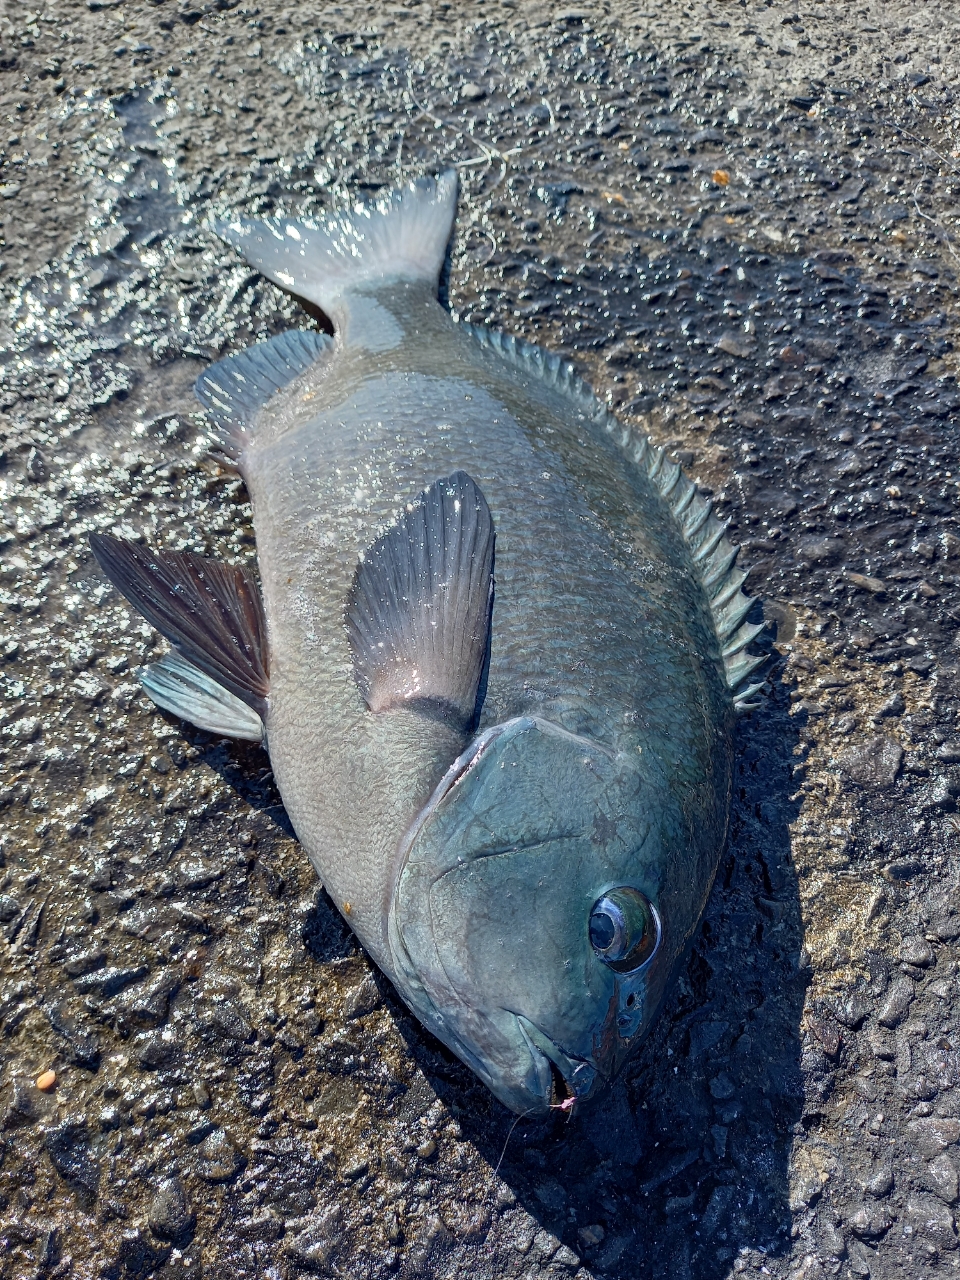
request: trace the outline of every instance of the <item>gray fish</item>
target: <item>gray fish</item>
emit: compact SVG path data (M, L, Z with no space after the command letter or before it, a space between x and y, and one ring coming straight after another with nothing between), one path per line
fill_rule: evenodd
M289 332L214 364L196 384L224 458L241 473L251 496L260 574L201 557L95 535L93 549L107 576L174 646L141 677L155 703L211 732L263 741L293 827L335 904L414 1013L517 1114L540 1114L589 1098L613 1078L652 1024L698 925L727 831L734 715L758 690L747 679L760 660L745 651L757 631L724 527L677 465L606 411L569 366L536 346L453 319L437 302L437 285L455 214L456 178L445 174L319 224L281 218L217 227L265 276L322 309L335 333Z

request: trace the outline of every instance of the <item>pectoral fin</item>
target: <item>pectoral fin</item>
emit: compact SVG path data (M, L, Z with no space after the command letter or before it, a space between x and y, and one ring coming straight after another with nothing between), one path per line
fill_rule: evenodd
M219 735L259 742L264 738L264 722L255 710L174 651L146 668L139 677L149 697L160 707L206 731Z
M484 494L468 474L459 470L447 479L438 480L418 496L393 527L369 548L357 570L344 615L353 653L356 683L371 712L403 707L452 721L465 730L473 726L479 714L488 658L493 595L494 528Z
M109 580L177 650L184 659L263 716L269 686L266 626L258 584L249 570L187 552L153 551L143 545L95 533L90 538L93 553Z

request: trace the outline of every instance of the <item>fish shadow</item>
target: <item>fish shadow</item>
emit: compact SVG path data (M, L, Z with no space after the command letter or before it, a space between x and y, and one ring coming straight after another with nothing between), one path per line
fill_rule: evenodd
M608 1093L570 1118L561 1112L547 1122L518 1121L395 1001L389 1001L411 1053L478 1153L496 1173L488 1195L501 1206L512 1196L545 1230L568 1246L603 1280L645 1280L666 1275L702 1280L726 1278L737 1255L753 1252L753 1262L788 1256L790 1243L789 1164L792 1141L804 1117L800 1025L807 983L797 876L791 858L790 825L797 816L798 715L790 716L787 692L776 682L762 709L743 718L738 736L729 840L702 924L683 975L638 1056ZM476 1205L478 1217L493 1206Z
M277 899L290 893L293 881L301 892L311 892L313 903L302 922L301 943L313 962L322 964L344 959L359 954L359 943L316 879L297 839L295 831L278 792L266 752L254 744L217 738L182 721L162 713L190 745L196 748L204 763L213 770L259 818L256 844L251 853L250 876L260 882L268 895Z
M743 717L737 737L729 838L702 924L683 974L645 1044L612 1089L577 1114L559 1113L544 1123L511 1115L457 1058L412 1017L384 976L375 971L374 980L429 1088L411 1088L409 1104L417 1112L437 1095L492 1172L483 1201L470 1207L478 1223L513 1199L546 1231L574 1251L602 1280L650 1280L663 1275L694 1280L725 1279L737 1255L751 1252L755 1263L788 1256L790 1237L789 1159L793 1138L804 1118L800 1025L807 983L797 874L791 859L790 828L799 810L797 774L803 713L791 715L787 690L776 679L762 709ZM189 732L211 766L284 837L294 835L260 750L212 740L200 731ZM356 952L356 940L321 892L304 928L303 945L315 960L328 961Z

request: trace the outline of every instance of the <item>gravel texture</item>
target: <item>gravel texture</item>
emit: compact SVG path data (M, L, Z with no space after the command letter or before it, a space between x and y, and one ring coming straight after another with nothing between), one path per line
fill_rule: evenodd
M956 326L960 176L956 83L960 10L898 3L600 4L583 10L476 1L384 7L52 0L46 9L10 0L0 16L0 288L0 761L0 1277L283 1279L304 1276L589 1280L952 1276L958 1271L960 835L960 535ZM407 1014L344 929L297 847L260 750L211 738L160 715L140 694L134 671L160 652L156 636L107 588L86 547L94 529L241 560L255 549L242 485L209 461L190 383L208 361L289 326L320 323L251 272L208 231L211 213L312 211L450 163L459 165L464 197L445 292L461 318L498 325L571 357L618 410L670 447L729 519L775 632L764 708L742 719L730 845L684 980L647 1044L612 1095L571 1120L519 1124Z

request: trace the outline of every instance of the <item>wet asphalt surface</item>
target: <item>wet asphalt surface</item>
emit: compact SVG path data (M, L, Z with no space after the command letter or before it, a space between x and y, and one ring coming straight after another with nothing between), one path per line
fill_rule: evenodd
M4 311L0 319L0 691L0 1277L29 1277L594 1277L935 1277L956 1272L960 1105L957 944L960 939L960 612L956 355L958 172L953 37L942 15L868 5L857 20L784 5L551 11L493 5L328 9L89 1L45 14L17 4L0 16L0 176ZM255 554L243 486L208 460L191 382L209 360L290 326L320 323L249 270L206 227L211 212L312 212L453 162L464 187L445 293L460 318L499 326L569 356L617 410L669 446L725 514L771 626L764 706L741 720L730 839L702 930L675 999L614 1092L572 1120L519 1124L413 1020L354 944L299 852L260 750L211 738L160 714L140 694L134 671L161 647L101 579L86 546L93 529L240 560Z

